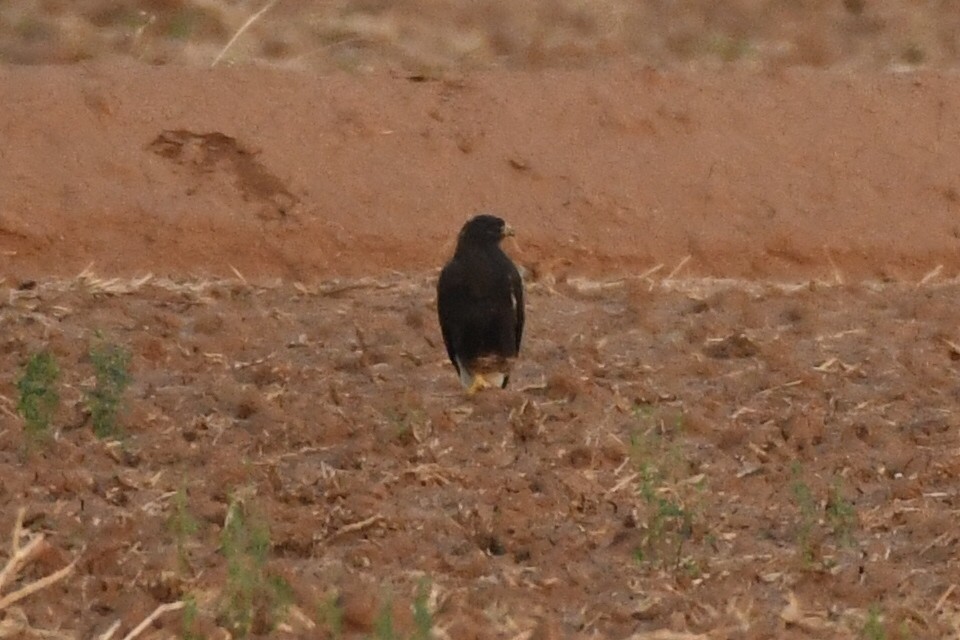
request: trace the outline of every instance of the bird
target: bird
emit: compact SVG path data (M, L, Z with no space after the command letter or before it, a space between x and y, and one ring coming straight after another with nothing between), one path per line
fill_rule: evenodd
M503 239L514 234L512 228L496 215L480 214L467 221L460 230L454 254L441 271L437 284L437 308L439 323L447 353L468 396L489 387L505 388L508 384L512 365L520 350L525 320L524 294L523 283L518 269L499 245Z

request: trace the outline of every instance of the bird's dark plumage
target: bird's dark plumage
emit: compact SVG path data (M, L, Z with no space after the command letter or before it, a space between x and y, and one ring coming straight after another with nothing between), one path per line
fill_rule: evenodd
M500 247L501 239L513 233L501 218L486 214L473 217L461 229L454 255L441 272L437 286L439 322L449 357L460 377L461 382L470 394L486 386L506 387L513 361L519 352L524 325L524 301L522 280L515 265Z

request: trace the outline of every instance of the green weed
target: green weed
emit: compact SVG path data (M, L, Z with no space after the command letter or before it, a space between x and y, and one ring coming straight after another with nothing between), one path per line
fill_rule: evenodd
M392 601L388 598L382 607L375 621L374 626L375 638L378 640L399 640L394 629L392 611Z
M132 381L129 372L130 352L121 346L101 341L92 347L89 354L93 365L96 379L95 387L86 393L86 403L91 415L94 432L99 438L113 437L118 433L116 421L121 406L123 393Z
M821 521L821 503L816 497L808 484L804 481L800 464L795 462L791 469L792 480L791 487L794 500L799 512L799 519L797 525L797 540L800 550L801 557L805 563L810 564L818 560L818 542L830 537L837 543L848 546L855 545L854 533L857 523L854 505L843 497L841 485L839 479L835 479L828 491L826 499L822 504L824 519Z
M59 369L52 354L46 351L41 351L30 357L16 385L19 393L17 411L25 419L25 428L28 438L34 442L49 439L49 427L59 405L59 395L56 388L59 377Z
M881 612L880 608L877 604L873 604L869 609L866 621L862 629L862 636L867 640L886 640L886 633L881 618Z
M318 618L323 626L330 635L331 640L338 640L342 637L343 631L343 611L339 604L337 595L333 594L318 607Z
M853 532L856 526L857 521L855 509L851 502L847 501L842 495L840 481L836 480L831 486L828 496L826 507L827 520L831 527L833 533L841 543L849 546L854 544Z
M638 493L647 507L644 538L640 546L634 549L634 558L641 563L650 563L676 570L682 567L697 567L696 561L684 561L683 554L684 543L692 536L695 514L695 510L687 506L688 502L696 500L689 490L699 491L703 489L703 482L679 486L679 481L685 479L684 462L677 449L670 446L662 435L666 427L662 419L647 407L637 407L634 415L640 420L642 429L631 434L631 454L639 474ZM673 418L672 431L679 431L682 427L682 415Z
M385 600L374 622L372 638L376 640L431 640L433 636L434 621L429 606L431 584L428 579L424 578L418 583L412 604L414 628L410 635L403 634L396 629L393 616L393 600L389 596ZM343 637L343 612L336 593L319 604L317 608L317 619L321 628L330 640L338 640Z
M390 430L388 437L392 440L401 444L412 444L422 436L423 429L429 420L423 408L422 401L417 395L409 393L399 400L398 405L384 410L382 414L389 425Z
M429 609L430 584L428 580L423 579L419 582L413 606L415 629L413 640L430 640L432 637L432 630L434 625L432 616Z
M178 40L187 40L191 37L198 26L201 16L198 11L185 8L178 11L174 14L169 24L168 30L168 34L170 38Z
M181 623L181 636L182 640L203 640L202 636L196 632L196 628L199 612L196 600L193 595L188 594L184 598L184 605Z
M181 487L173 497L173 511L168 521L168 526L174 537L177 549L178 561L180 571L185 573L190 571L190 565L187 544L191 537L199 531L199 523L193 516L189 509L187 493L185 489Z
M378 640L428 640L432 639L433 619L428 606L430 590L430 582L424 579L419 582L413 604L414 630L412 634L408 636L400 635L394 627L392 599L387 598L380 611L374 625L374 637Z
M221 550L227 562L228 573L222 601L221 623L237 636L245 637L252 632L263 633L273 629L282 617L292 598L291 588L283 579L269 574L266 566L270 544L268 525L260 519L252 516L241 499L234 498L229 506L224 529L221 535Z
M799 510L800 517L797 530L797 539L803 561L808 564L814 562L815 556L814 532L817 520L817 505L811 489L801 477L801 468L798 462L793 464L791 471L793 478L791 488L795 502Z

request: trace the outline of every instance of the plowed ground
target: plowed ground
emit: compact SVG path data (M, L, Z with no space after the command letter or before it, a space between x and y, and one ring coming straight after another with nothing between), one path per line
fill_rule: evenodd
M806 638L859 637L865 626L898 637L944 637L956 629L958 445L956 324L960 294L955 282L870 285L811 283L790 287L732 281L635 278L602 283L584 280L529 286L529 332L511 390L463 398L438 338L432 298L433 275L254 286L240 281L102 280L88 273L71 280L46 280L27 290L10 290L1 309L3 371L18 371L28 355L47 347L60 364L60 407L47 441L28 439L13 411L17 390L4 380L0 468L6 527L18 506L26 507L26 528L48 538L8 592L78 559L73 573L8 611L4 623L54 629L73 637L96 637L118 620L124 634L162 603L186 600L188 608L159 616L144 637L224 637L248 626L255 637L384 637L388 617L400 638L414 632L413 603L428 611L437 637L464 638ZM133 355L115 437L95 438L85 398L95 381L89 350L104 344L124 345Z

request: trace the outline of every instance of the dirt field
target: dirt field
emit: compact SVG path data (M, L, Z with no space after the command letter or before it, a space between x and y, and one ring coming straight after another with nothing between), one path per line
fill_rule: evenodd
M229 504L240 499L271 536L265 570L289 584L282 636L316 636L327 623L326 605L339 596L346 636L372 631L385 602L395 603L397 628L410 629L409 606L421 579L429 580L434 623L450 638L575 637L858 637L871 616L894 637L948 637L960 621L955 595L957 491L956 283L778 287L760 284L629 279L603 287L590 281L531 286L529 336L513 390L464 400L437 341L429 277L402 276L318 285L102 281L87 276L12 293L4 309L3 369L15 372L27 354L48 347L62 367L62 402L53 443L28 448L5 385L2 478L6 521L25 505L29 530L49 533L49 544L23 577L33 580L79 557L75 573L23 605L30 623L93 638L119 618L126 631L162 602L193 597L199 612L191 631L209 638L229 622L226 595L235 583L221 544ZM134 353L120 439L97 440L82 406L94 374L87 354L98 333ZM181 633L183 622L168 614L157 637ZM253 628L266 633L267 617Z
M960 637L960 417L960 333L960 175L956 11L947 3L739 2L717 12L713 3L527 3L282 2L263 15L212 70L211 63L258 2L0 2L0 220L0 531L15 533L0 555L0 637L133 638L695 639ZM510 390L465 398L444 352L435 315L434 280L464 219L481 210L499 213L519 232L505 247L527 273L529 327ZM46 430L19 416L26 367L50 353L60 375L28 392L57 391L58 401Z

